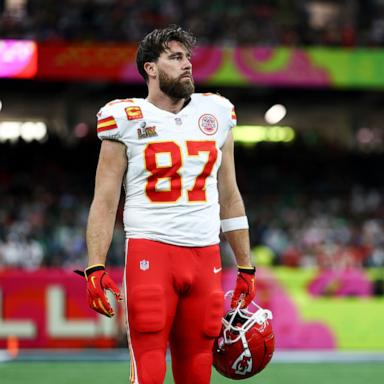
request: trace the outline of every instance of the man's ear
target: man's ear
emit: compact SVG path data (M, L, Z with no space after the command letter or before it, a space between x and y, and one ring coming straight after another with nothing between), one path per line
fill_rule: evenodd
M153 62L148 62L144 63L144 69L148 75L148 77L152 78L157 76L157 67L155 63Z

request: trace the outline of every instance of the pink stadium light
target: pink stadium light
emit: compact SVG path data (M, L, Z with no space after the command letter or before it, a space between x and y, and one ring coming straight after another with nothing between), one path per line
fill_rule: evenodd
M37 72L37 45L34 41L16 40L0 40L0 78L34 78Z

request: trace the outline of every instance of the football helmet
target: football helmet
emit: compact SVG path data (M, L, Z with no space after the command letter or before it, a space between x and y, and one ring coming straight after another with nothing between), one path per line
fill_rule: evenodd
M217 371L224 376L236 380L246 379L253 376L263 370L270 361L274 351L274 345L275 341L271 323L272 316L272 312L262 308L253 301L247 309L240 309L240 304L234 309L229 310L222 320L222 329L220 335L215 341L213 349L213 364ZM232 295L231 291L224 296ZM250 307L254 307L254 311L249 310Z

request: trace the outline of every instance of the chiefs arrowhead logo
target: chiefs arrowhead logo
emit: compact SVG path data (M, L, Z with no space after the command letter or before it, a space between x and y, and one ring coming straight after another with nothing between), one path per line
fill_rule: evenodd
M214 115L210 114L203 114L199 119L198 124L200 129L204 134L209 135L213 135L217 132L218 128L218 121L216 117Z
M236 374L241 375L246 375L247 373L251 373L252 369L252 359L251 355L248 350L245 350L235 361L232 366L232 368L235 372Z

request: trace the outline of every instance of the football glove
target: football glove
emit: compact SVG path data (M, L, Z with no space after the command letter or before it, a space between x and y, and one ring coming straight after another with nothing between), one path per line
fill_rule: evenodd
M87 291L88 301L90 308L103 315L111 318L115 314L106 296L106 290L110 290L119 302L123 300L122 296L117 286L105 270L105 266L101 264L96 264L85 269L84 271L76 270L74 272L84 277L87 282Z
M238 272L235 289L232 297L231 304L231 308L236 308L241 301L240 308L246 308L251 302L255 296L256 291L255 280L255 275L256 267L244 267L238 266Z

